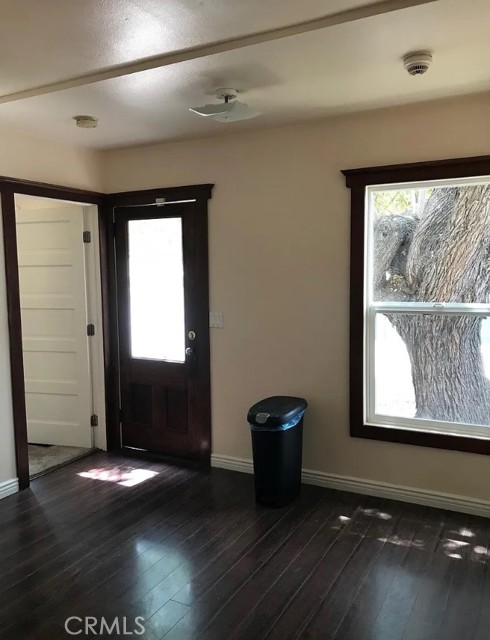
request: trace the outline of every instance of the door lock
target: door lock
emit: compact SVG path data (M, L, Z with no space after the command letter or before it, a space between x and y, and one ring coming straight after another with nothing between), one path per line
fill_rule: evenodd
M188 332L188 336L189 340L194 341L196 337L196 333L192 330Z

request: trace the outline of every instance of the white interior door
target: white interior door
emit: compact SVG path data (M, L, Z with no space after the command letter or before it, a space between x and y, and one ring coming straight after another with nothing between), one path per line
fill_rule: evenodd
M92 447L92 429L90 425L92 406L87 328L87 307L86 276L83 239L83 206L60 203L53 208L37 209L24 208L21 203L17 209L17 227L20 291L28 437L30 443L53 444L86 447Z

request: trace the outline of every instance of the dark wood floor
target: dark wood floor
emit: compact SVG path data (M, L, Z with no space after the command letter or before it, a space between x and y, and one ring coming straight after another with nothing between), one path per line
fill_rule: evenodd
M15 640L99 637L124 637L123 621L126 617L126 631L141 630L134 621L137 616L145 618L143 640L261 640L315 639L356 640L488 640L490 636L490 524L488 520L411 505L304 486L300 500L288 507L274 510L255 506L252 476L218 470L209 472L99 453L32 482L32 489L0 501L0 532L2 568L0 590L0 639ZM75 636L65 633L64 622L70 616L97 618L96 628ZM99 631L101 617L111 624L119 617L120 633L93 635L92 630ZM71 631L79 631L81 622L72 619Z

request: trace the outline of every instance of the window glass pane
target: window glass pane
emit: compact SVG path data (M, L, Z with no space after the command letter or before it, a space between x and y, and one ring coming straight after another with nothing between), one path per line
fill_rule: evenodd
M375 374L374 387L375 413L379 415L478 425L490 425L490 319L471 316L454 315L400 314L378 312L376 316L375 325L374 365Z
M370 265L372 300L380 302L398 301L419 302L490 303L490 183L482 184L371 191L369 205L371 238L370 243Z
M131 355L136 358L144 358L183 362L185 358L185 329L182 229L181 218L166 218L164 219L138 220L128 221L129 251L130 308L131 344Z

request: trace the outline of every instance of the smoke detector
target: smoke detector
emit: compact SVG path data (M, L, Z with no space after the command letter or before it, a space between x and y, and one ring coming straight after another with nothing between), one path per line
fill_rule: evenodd
M420 51L416 52L412 52L405 55L403 59L404 66L410 76L416 76L425 74L428 70L432 63L432 54L427 51Z
M216 90L216 98L223 102L189 108L190 111L204 117L207 117L219 122L230 122L248 119L258 116L261 113L252 109L246 104L237 100L238 90L231 88L221 88Z
M84 115L78 115L73 118L75 121L77 127L84 128L96 128L98 124L98 118L92 116Z

